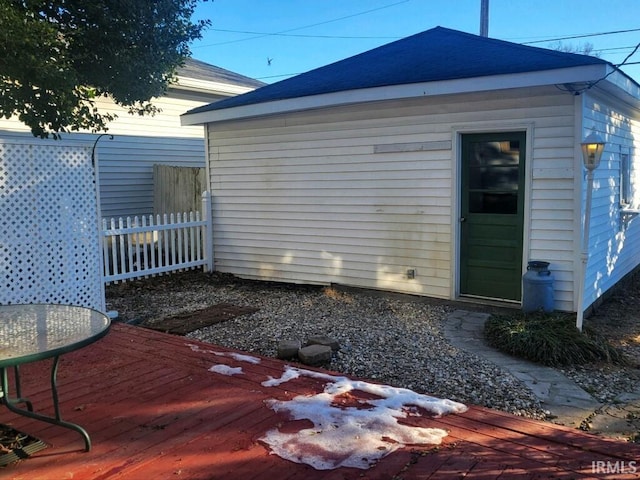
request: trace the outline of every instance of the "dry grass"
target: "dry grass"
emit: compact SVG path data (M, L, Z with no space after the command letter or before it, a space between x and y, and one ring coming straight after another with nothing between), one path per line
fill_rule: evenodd
M575 315L559 312L548 313L536 312L528 314L519 311L506 315L494 315L486 322L484 332L489 344L502 352L548 366L558 366L581 365L594 362L601 362L617 364L625 364L623 353L610 344L607 339L597 334L587 327L581 333L576 327Z
M594 311L585 321L585 326L591 329L600 336L608 339L611 344L623 352L632 365L640 366L640 273L636 273L622 281L601 305L597 307Z

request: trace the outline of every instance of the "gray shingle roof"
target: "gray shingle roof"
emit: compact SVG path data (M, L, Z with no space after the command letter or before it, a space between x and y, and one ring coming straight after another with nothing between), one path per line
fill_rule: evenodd
M178 68L178 75L189 78L200 80L211 81L234 85L256 88L266 85L265 83L255 79L194 59L190 58L185 60L185 64Z
M437 27L426 31L379 47L357 55L260 88L250 92L191 110L189 114L321 94L367 88L507 74L511 74L608 63L600 58L523 45L475 35L441 27Z

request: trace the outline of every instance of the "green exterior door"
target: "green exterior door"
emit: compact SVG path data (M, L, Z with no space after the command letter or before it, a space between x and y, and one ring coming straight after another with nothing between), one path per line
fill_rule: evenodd
M525 132L506 132L504 133L468 134L462 135L460 237L460 294L465 295L517 301L521 301L522 252L524 197Z

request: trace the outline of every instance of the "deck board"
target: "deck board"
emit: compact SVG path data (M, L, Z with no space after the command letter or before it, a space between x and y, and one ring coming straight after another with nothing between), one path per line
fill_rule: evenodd
M63 418L81 424L91 434L93 449L84 453L81 437L75 432L0 410L0 422L40 438L51 446L26 460L0 470L0 477L15 480L44 480L72 478L76 480L177 478L190 480L239 479L343 480L396 478L407 480L450 478L640 478L640 474L592 472L592 462L640 462L640 446L599 437L565 427L518 417L481 407L472 406L467 413L439 418L409 417L401 421L411 425L444 428L450 433L440 446L407 447L389 455L369 470L346 468L318 471L309 466L290 462L270 453L259 440L267 430L286 423L288 418L269 409L264 402L271 397L282 400L322 391L323 381L305 376L279 386L265 387L260 383L269 378L279 378L286 362L264 358L257 364L238 361L229 355L232 350L181 337L115 323L107 336L89 347L62 357L58 377ZM23 366L23 392L39 408L47 410L51 400L48 388L49 362L40 362ZM242 366L243 375L227 376L208 371L215 364Z

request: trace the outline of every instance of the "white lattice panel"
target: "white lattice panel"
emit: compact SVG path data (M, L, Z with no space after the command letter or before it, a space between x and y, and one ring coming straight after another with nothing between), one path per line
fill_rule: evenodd
M34 140L34 144L23 144L0 142L0 267L3 274L0 284L0 304L31 303L49 303L85 306L103 311L105 307L101 268L101 257L95 172L91 160L91 149L87 147L67 146Z

